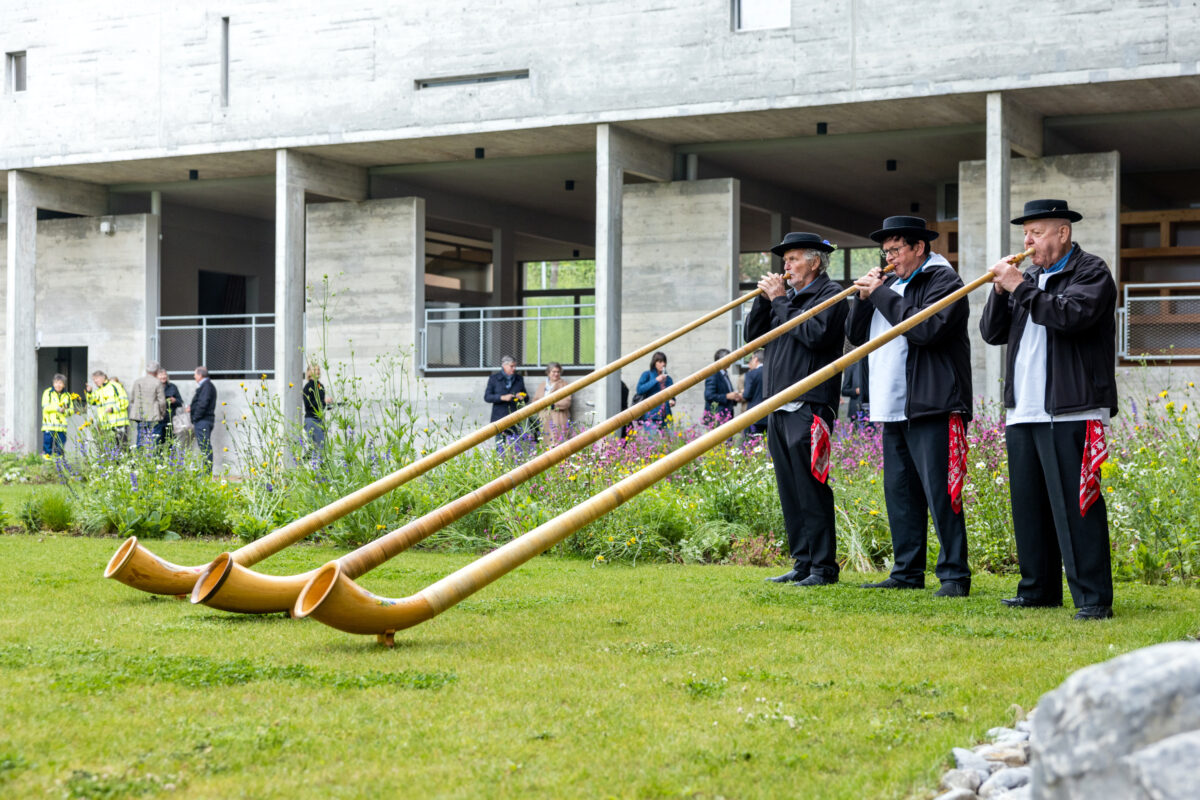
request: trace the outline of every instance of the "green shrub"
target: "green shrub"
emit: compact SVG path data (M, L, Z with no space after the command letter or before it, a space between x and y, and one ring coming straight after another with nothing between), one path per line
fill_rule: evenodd
M74 522L74 515L71 498L65 490L56 487L51 489L39 490L35 495L36 501L39 505L39 515L42 526L52 531L66 531L72 529Z

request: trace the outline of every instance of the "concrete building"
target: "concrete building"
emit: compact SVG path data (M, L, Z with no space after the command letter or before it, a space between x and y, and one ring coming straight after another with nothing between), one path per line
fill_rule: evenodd
M552 358L576 376L729 299L747 278L741 265L792 229L818 230L850 251L889 214L916 213L938 222L939 247L968 279L1017 246L1010 213L1033 197L1065 197L1085 215L1076 239L1110 263L1121 287L1122 365L1144 357L1182 377L1200 361L1200 75L1200 12L1180 2L911 2L902 8L876 0L559 0L425 4L368 1L343 8L310 0L216 4L125 0L111 5L0 0L0 39L6 60L0 118L3 262L0 391L4 436L27 448L36 442L38 394L54 371L69 371L75 388L94 367L131 379L155 356L182 378L205 360L232 415L239 412L239 380L265 374L294 414L307 351L365 364L384 352L410 352L437 400L430 411L471 421L484 417L483 378L509 350L535 375ZM668 349L674 374L690 373L738 337L733 319L710 325ZM595 259L592 286L556 287L529 265ZM614 412L620 386L615 379L575 403L580 422ZM977 393L998 395L1000 351L975 343ZM701 393L692 391L679 409L697 418ZM850 278L849 256L834 277ZM642 365L622 376L632 386Z

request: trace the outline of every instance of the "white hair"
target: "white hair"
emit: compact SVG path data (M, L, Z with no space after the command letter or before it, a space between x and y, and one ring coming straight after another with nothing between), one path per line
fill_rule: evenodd
M817 259L819 264L818 272L824 272L828 270L830 262L829 253L821 250L813 249L806 249L804 253L806 257L813 257Z

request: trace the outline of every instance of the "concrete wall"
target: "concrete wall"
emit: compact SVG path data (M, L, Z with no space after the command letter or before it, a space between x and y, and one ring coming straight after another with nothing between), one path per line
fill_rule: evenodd
M403 353L410 358L415 347L420 319L417 308L423 309L424 251L424 200L409 197L349 203L341 202L308 205L306 217L306 286L310 287L307 304L307 349L314 356L323 349L329 361L347 363L353 358L361 375L374 357L389 353ZM322 310L323 279L327 277L331 295Z
M1119 254L1119 211L1120 165L1119 152L1059 156L1036 159L1013 158L1010 169L1011 207L1010 219L1019 216L1026 200L1042 198L1061 198L1084 216L1073 228L1074 239L1083 249L1104 259L1116 276ZM984 161L960 162L959 175L959 267L964 280L969 281L982 274L991 265L985 263L986 165ZM978 323L989 289L980 289L970 297L974 393L985 396L991 380L1002 381L1004 375L989 376L985 362L986 345L978 335ZM1011 251L1021 251L1021 228L1013 225Z
M157 277L157 267L148 252L158 235L158 217L141 214L106 218L114 224L112 235L100 234L98 218L82 218L39 221L37 232L36 319L37 339L41 347L88 347L88 371L99 369L119 377L127 387L144 371L152 328L149 324L155 302L146 289Z
M1200 18L1191 3L1157 0L1134 4L1082 0L955 3L915 0L904 6L931 47L881 47L896 35L895 5L884 0L792 0L792 28L748 32L732 31L730 0L520 0L499 6L493 2L441 4L366 2L346 7L311 0L247 3L126 0L105 6L73 0L56 4L51 15L35 0L8 0L0 29L2 50L28 52L28 91L3 98L0 168L39 165L187 153L190 148L241 150L563 124L857 102L882 99L1193 74L1200 55ZM529 69L528 80L417 90L417 79ZM222 22L230 17L229 105L221 105ZM984 29L988 56L978 57ZM819 18L820 36L811 35L814 20Z
M161 313L165 315L193 315L197 313L198 273L202 270L247 276L256 282L257 302L248 297L248 312L270 313L274 306L274 225L271 221L183 206L165 205L163 209L161 250L162 274Z
M7 242L8 226L6 222L0 221L0 352L6 352L8 320L7 321ZM3 420L9 392L5 370L0 370L0 420ZM0 446L11 444L11 433L5 430L0 430ZM4 427L0 422L0 428Z
M37 229L36 316L36 340L40 347L88 347L88 373L97 368L119 377L128 386L144 369L150 344L153 298L157 291L157 254L154 247L158 233L158 217L140 214L104 218L113 224L112 235L99 233L100 218L77 218L39 221ZM7 323L3 306L6 288L0 280L0 348L6 339ZM10 399L8 388L0 382L0 414ZM37 386L35 396L23 400L35 405L44 386ZM0 247L5 243L7 225L0 225ZM6 255L0 252L0 271L7 271Z
M731 300L736 294L739 220L739 183L732 178L699 181L632 185L624 187L623 220L621 350L626 353L685 324ZM670 374L678 380L712 362L713 353L719 348L733 345L732 316L713 321L664 348ZM682 393L675 410L686 422L699 420L703 406L703 386ZM649 357L621 371L632 398L639 375L648 367Z

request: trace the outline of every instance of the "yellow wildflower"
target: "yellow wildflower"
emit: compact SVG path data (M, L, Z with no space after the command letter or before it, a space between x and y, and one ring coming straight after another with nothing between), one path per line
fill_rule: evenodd
M1168 390L1163 389L1158 395L1159 398L1163 398L1165 399L1168 395Z

